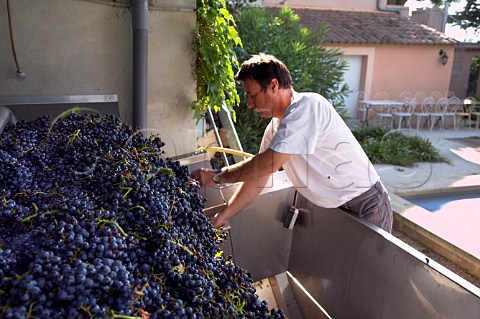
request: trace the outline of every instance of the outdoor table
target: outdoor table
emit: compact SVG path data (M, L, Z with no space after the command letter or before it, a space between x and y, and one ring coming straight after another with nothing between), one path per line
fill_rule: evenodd
M372 106L385 106L391 108L399 107L403 107L405 105L403 102L391 100L363 100L359 101L359 103L364 105L366 110L365 121L361 124L367 126L369 125L369 120L368 116L369 110Z

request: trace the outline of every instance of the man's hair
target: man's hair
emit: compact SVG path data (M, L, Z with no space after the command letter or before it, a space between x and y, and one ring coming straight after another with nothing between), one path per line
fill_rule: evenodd
M275 56L263 53L256 54L258 55L253 55L250 59L243 62L239 70L235 76L235 79L240 82L248 79L256 81L261 85L262 91L266 91L273 78L278 80L280 88L290 88L292 85L292 79L288 69L284 63L276 58Z

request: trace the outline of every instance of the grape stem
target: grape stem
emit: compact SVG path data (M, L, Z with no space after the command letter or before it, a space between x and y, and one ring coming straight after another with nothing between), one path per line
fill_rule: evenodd
M35 304L35 302L34 302L30 304L28 311L26 315L26 319L28 319L32 318L33 307Z
M81 132L81 129L77 129L76 131L71 134L70 133L69 139L67 143L68 146L72 145L74 140L78 137L80 132Z
M117 222L109 220L103 219L99 219L98 224L102 223L105 224L110 224L115 226L118 230L124 237L128 237L129 235L129 234L126 233ZM139 236L135 234L130 235L132 236L141 240L146 240L146 238L144 237Z
M124 237L128 237L128 235L120 226L117 222L104 219L99 219L99 222L97 223L111 224L115 226L118 230Z
M132 316L117 314L116 313L112 311L111 314L110 319L140 319L144 319L144 318L136 316Z

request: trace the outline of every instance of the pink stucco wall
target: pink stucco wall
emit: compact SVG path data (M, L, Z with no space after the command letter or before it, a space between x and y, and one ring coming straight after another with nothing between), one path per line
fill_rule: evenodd
M364 11L378 11L377 0L339 0L335 1L329 0L287 0L289 1L281 0L262 0L264 6L281 6L286 5L291 8L327 9L334 10ZM408 7L397 5L387 5L387 0L380 0L379 5L380 9L388 8L397 10L401 16L408 17L409 11Z
M281 6L286 5L292 8L300 8L323 9L339 10L360 11L378 11L377 0L339 0L335 1L329 0L287 0L289 1L281 0L262 0L263 4L266 6ZM399 5L387 5L387 0L380 0L379 5L380 8L386 8L386 7L397 10L400 14L402 16L408 17L409 11L408 7L406 7Z
M428 45L424 46L402 45L370 45L365 47L364 59L365 69L363 88L368 98L374 98L376 93L383 91L387 93L389 99L400 99L407 94L413 96L420 93L423 95L448 95L451 69L454 53L454 46L448 46ZM363 55L356 45L354 48L347 45L334 45L339 48L346 54L359 54ZM439 52L441 49L445 50L450 58L445 66L440 63Z
M289 7L294 8L316 8L342 10L376 10L376 0L344 0L340 1L324 0L288 0L286 3ZM286 1L278 0L264 0L263 2L265 6L283 5ZM383 6L386 4L386 0L382 0Z

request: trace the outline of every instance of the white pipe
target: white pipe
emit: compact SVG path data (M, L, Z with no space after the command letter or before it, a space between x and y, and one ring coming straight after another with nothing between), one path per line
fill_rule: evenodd
M213 147L199 147L198 146L197 151L204 151L219 152L224 153L241 156L247 158L255 156L252 154L241 151L231 149L222 147L215 147L211 146Z

